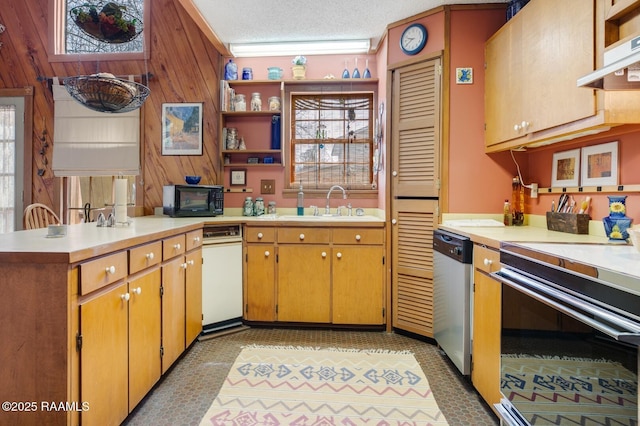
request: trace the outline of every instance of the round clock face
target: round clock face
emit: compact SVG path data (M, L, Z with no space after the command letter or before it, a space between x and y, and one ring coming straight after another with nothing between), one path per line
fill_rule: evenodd
M414 55L420 52L424 47L428 38L427 30L422 24L412 24L403 31L400 41L401 50L407 54Z

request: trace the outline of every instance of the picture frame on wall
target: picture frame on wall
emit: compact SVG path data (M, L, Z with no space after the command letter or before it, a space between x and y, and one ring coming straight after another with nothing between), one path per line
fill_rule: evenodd
M580 164L580 149L574 149L553 154L552 174L552 187L573 187L578 186L579 182Z
M582 147L582 153L581 186L595 186L618 185L618 141L615 141L592 146Z
M236 186L242 186L246 185L246 169L232 169L230 172L230 184Z
M202 131L203 113L203 103L164 103L162 106L162 155L203 155Z

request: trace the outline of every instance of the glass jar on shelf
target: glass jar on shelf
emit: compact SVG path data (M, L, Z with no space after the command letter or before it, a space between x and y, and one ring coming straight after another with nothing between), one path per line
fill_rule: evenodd
M254 216L259 216L264 215L265 211L265 207L263 198L261 197L257 197L254 206Z
M262 104L261 97L260 93L255 92L257 93L252 93L251 102L251 111L261 111L262 109Z
M234 99L235 105L235 111L246 111L246 102L245 95L243 94L236 94Z
M273 96L268 98L268 105L269 111L280 111L281 106L281 102L279 97L277 96Z

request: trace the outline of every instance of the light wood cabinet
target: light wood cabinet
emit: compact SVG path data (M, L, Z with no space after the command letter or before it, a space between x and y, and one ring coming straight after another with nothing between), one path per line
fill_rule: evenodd
M379 325L385 322L384 229L361 227L333 228L329 225L317 226L256 226L246 225L245 230L245 320L250 321L262 321Z
M128 382L128 306L129 295L126 281L96 293L79 306L82 341L81 345L80 376L80 399L89 404L89 410L83 411L81 417L82 425L119 425L127 416L129 411Z
M162 373L164 374L186 348L185 341L186 322L185 319L186 314L185 305L185 278L187 265L183 256L178 256L164 263L162 267Z
M202 269L203 265L202 246L203 231L200 229L186 234L186 262L187 266L185 278L185 313L186 329L185 333L186 341L186 346L190 345L202 331L203 314L202 309Z
M263 321L270 322L276 320L276 266L275 227L251 227L247 226L244 231L245 243L244 251L245 259L245 266L243 271L244 283L244 318L249 321Z
M472 357L471 378L473 385L490 407L501 400L500 386L500 372L501 306L501 283L487 275L500 269L499 250L476 244L474 248L473 258L474 274L473 308Z

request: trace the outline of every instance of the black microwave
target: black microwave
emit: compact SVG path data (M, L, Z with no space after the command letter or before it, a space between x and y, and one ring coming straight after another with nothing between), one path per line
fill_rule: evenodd
M212 216L223 215L224 207L224 193L223 186L219 185L167 185L163 187L163 213L172 217L185 217Z

